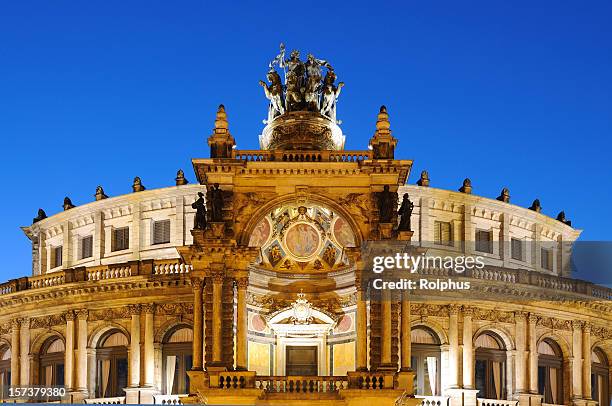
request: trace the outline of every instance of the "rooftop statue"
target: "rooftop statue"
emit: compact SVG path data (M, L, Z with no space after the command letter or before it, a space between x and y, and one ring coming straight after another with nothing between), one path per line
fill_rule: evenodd
M318 112L336 123L335 105L341 89L344 85L341 81L338 86L334 84L336 77L332 66L328 61L316 58L313 54L309 54L305 62L301 61L299 51L295 50L291 51L289 58L285 59L285 46L281 42L279 54L270 62L267 78L269 85L262 81L258 82L264 89L265 95L270 101L268 123L286 112L297 111L305 111ZM283 86L280 74L276 70L276 66L283 69L285 81ZM322 67L327 69L324 77Z

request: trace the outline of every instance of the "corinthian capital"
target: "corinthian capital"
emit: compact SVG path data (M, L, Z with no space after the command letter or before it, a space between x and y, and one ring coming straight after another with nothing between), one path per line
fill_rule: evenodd
M248 277L242 277L236 279L236 284L238 289L247 289L248 285L249 285L249 281Z
M153 314L155 310L155 304L153 303L149 303L147 304L143 304L141 307L145 314Z
M195 290L202 290L204 285L204 283L202 279L200 278L195 278L195 277L191 279L192 289Z
M571 322L573 330L578 330L582 329L582 328L585 324L585 322L580 320L572 320Z
M533 313L530 313L528 317L528 320L530 324L537 324L539 318L540 317Z
M459 311L461 307L458 305L454 304L450 304L448 307L449 315L458 315Z
M462 310L464 317L472 317L474 313L474 308L466 306L464 306L463 305Z
M132 304L134 305L128 305L128 312L131 316L134 315L140 315L141 311L141 305L137 304Z
M15 318L10 320L10 325L12 330L19 330L21 326L21 322L19 318Z
M64 313L64 317L66 321L74 321L76 316L75 317L75 313L71 310L68 311Z
M77 309L76 311L75 309L76 317L80 320L87 320L88 316L89 313L87 309Z
M216 271L218 272L214 272L210 275L212 280L214 284L218 284L223 283L224 277L225 277L225 273L222 271Z

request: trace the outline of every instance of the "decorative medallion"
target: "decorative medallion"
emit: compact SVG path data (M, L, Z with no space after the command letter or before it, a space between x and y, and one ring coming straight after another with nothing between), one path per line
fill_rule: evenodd
M292 303L293 315L290 320L294 324L299 324L303 325L312 323L313 319L311 305L307 299L305 299L305 294L302 292L300 292L296 301Z
M338 217L334 223L333 228L333 235L335 239L341 246L348 247L355 247L355 241L353 233L348 223L344 218Z
M313 226L307 223L298 223L287 230L285 237L285 244L290 253L297 258L304 259L311 257L316 253L320 245L321 239L319 234Z
M250 238L249 245L251 247L260 247L264 245L268 240L271 233L271 229L269 221L266 218L257 225Z

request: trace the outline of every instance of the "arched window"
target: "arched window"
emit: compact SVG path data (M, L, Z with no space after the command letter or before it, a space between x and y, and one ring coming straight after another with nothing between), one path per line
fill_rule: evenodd
M419 326L411 329L411 366L416 373L415 378L414 385L417 395L426 396L437 396L441 394L440 387L441 374L440 361L440 342L436 334L428 328L423 326Z
M128 362L127 351L128 341L125 335L117 331L111 331L102 337L96 352L97 360L97 366L96 397L108 397L125 396L124 390L127 386L128 374Z
M543 396L543 403L554 404L563 404L563 357L560 347L553 341L549 339L545 339L538 344L538 393Z
M192 352L193 332L191 328L183 327L175 330L168 335L167 341L164 342L162 351L163 355L164 372L162 376L162 391L166 394L185 394L189 393L189 378L186 372L192 369Z
M48 387L51 386L64 386L64 365L65 347L63 341L57 337L51 337L44 342L41 348L39 359L39 381L40 385ZM58 400L61 398L47 398L47 401Z
M0 399L6 398L8 394L3 392L10 386L11 379L11 349L7 346L0 346Z
M502 339L496 334L492 332L487 332L478 336L475 341L475 356L476 360L475 367L475 384L478 391L478 397L490 399L505 399L506 395L506 389L505 385L506 377L506 370L505 366L506 360L506 350Z
M591 370L591 379L592 399L598 401L600 405L609 405L611 400L610 397L610 388L609 365L607 357L601 349L596 348L592 351L591 358L592 363Z

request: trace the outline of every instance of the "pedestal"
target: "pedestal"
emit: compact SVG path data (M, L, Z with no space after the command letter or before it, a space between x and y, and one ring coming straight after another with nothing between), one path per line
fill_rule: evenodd
M380 238L383 239L389 239L392 237L392 233L394 224L392 223L379 223L378 228L380 234Z
M89 393L82 391L73 391L69 393L70 403L84 403L84 399L88 399L89 397Z
M519 406L541 406L542 404L542 395L527 393L523 393L525 394L515 394L515 400L519 400Z
M398 389L402 389L406 391L406 393L410 395L414 395L414 378L417 373L411 370L401 371L396 374L396 378Z
M225 223L223 222L211 222L210 225L210 229L207 229L205 233L206 237L220 238L224 238L225 234Z
M411 239L414 233L413 231L398 231L397 234L397 240L402 241L411 241Z
M473 406L477 405L477 395L480 390L472 389L448 389L444 392L446 396L449 396L450 406Z

